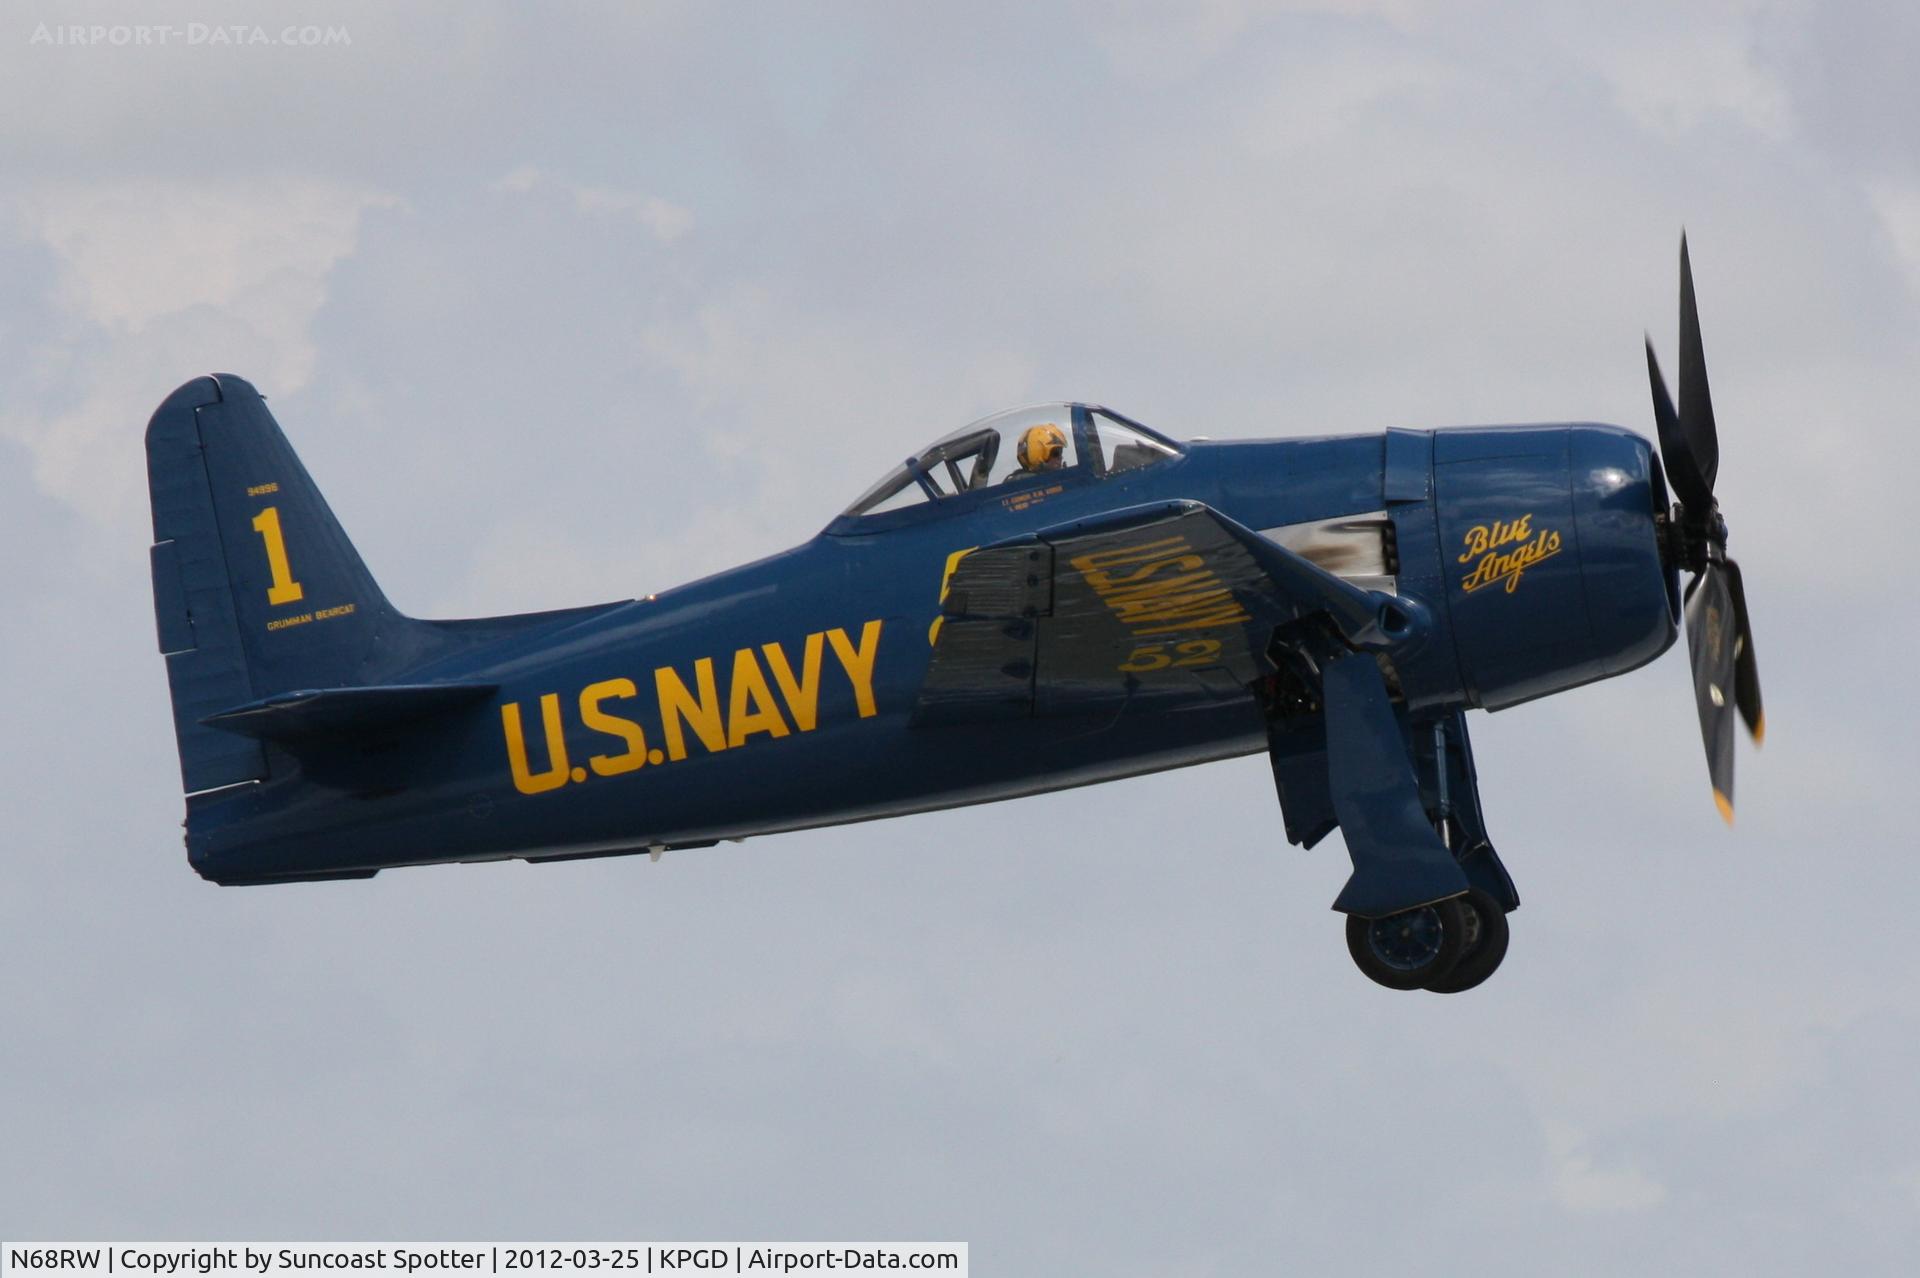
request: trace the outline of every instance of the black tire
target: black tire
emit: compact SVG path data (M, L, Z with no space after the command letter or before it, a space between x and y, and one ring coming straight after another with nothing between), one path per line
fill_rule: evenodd
M1407 990L1423 988L1451 973L1465 947L1470 921L1460 898L1453 898L1381 918L1347 917L1347 943L1354 962L1369 979L1390 989Z
M1437 993L1457 993L1473 988L1486 980L1500 965L1508 949L1509 929L1506 914L1497 899L1485 890L1475 887L1462 899L1464 909L1476 916L1469 921L1468 938L1464 951L1452 969L1427 983L1424 988Z

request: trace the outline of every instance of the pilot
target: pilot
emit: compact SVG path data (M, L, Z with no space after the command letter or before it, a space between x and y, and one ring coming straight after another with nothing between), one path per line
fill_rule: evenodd
M1061 469L1065 462L1066 436L1056 424L1042 423L1028 428L1022 433L1017 446L1016 457L1022 472L1032 474Z

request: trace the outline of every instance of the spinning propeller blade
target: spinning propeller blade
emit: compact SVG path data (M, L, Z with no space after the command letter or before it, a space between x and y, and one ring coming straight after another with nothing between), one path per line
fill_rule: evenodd
M1709 563L1703 574L1690 583L1685 602L1685 623L1699 718L1716 805L1725 820L1733 822L1733 745L1735 658L1736 635L1730 591L1726 575L1717 564Z
M1739 566L1726 555L1727 530L1713 492L1718 470L1719 453L1687 243L1683 233L1681 245L1681 338L1678 409L1669 393L1649 339L1646 348L1649 378L1662 459L1671 489L1678 499L1667 519L1667 552L1677 565L1695 575L1685 594L1685 620L1697 707L1716 805L1729 824L1733 818L1733 724L1736 711L1757 744L1764 738L1764 715L1745 594Z
M1711 488L1700 474L1662 374L1649 336L1646 340L1646 354L1660 450L1670 488L1685 505L1705 509L1711 502Z
M1717 476L1718 448L1716 428L1709 390L1695 293L1686 238L1683 231L1681 246L1681 343L1679 359L1679 420L1692 462L1710 496Z
M1765 720L1751 630L1741 574L1738 564L1730 559L1725 564L1728 585L1733 606L1736 631L1735 652L1735 699L1739 712L1756 744L1763 743L1765 734Z

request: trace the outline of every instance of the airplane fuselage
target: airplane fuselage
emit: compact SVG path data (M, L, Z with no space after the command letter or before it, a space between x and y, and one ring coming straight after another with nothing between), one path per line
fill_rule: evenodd
M562 858L677 847L1033 794L1268 749L1267 706L1244 686L1182 701L999 721L926 725L914 719L947 581L964 551L1111 510L1180 498L1201 502L1245 526L1321 554L1329 570L1388 588L1411 608L1417 637L1394 654L1395 691L1408 718L1470 706L1495 709L1644 665L1673 641L1677 602L1655 522L1666 501L1658 464L1645 440L1615 427L1559 425L1191 444L1183 455L1092 483L970 494L893 517L841 519L797 548L645 599L574 613L467 645L409 673L410 681L481 680L498 692L463 712L396 728L382 740L276 758L271 779L192 796L191 859L203 876L236 882L351 875L396 865L509 858ZM1119 604L1181 568L1146 557L1097 578ZM1139 668L1185 659L1139 624Z

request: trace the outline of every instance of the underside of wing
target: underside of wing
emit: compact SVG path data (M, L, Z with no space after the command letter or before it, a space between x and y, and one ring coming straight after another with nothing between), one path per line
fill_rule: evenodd
M1268 651L1277 627L1320 612L1345 634L1362 639L1378 622L1379 600L1199 502L1181 501L1129 508L971 551L954 569L935 636L934 655L915 710L916 724L1097 713L1245 696L1250 685L1275 669Z

